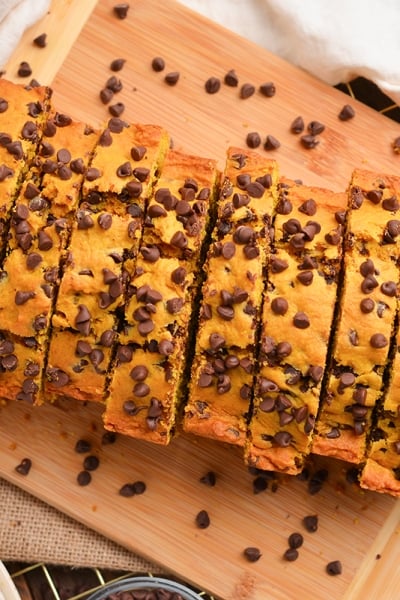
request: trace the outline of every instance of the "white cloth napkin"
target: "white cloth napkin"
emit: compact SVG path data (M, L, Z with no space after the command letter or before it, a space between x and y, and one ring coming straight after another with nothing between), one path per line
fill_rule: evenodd
M50 5L50 0L0 0L0 68L5 65L12 52L17 45L24 31L38 20L44 16Z
M373 81L396 102L400 104L400 0L179 0L185 5L262 46L312 74L331 85L349 81L358 75Z

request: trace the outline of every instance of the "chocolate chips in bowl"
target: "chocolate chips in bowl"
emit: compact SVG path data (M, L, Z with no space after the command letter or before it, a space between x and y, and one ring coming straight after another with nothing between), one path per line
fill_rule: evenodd
M191 589L179 583L172 580L158 577L146 576L139 576L125 579L111 583L94 592L87 600L187 600L201 600L201 597Z

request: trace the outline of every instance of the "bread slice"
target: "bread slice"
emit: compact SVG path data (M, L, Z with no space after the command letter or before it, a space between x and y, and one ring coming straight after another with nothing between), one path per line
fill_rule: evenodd
M251 151L246 152L236 148L229 148L227 154L220 193L217 218L212 234L212 243L209 249L204 269L205 279L202 287L198 329L188 399L184 413L183 427L185 431L243 446L245 442L247 421L250 409L254 361L258 340L258 324L261 312L266 261L269 250L269 232L274 206L277 196L278 171L276 162Z
M43 376L48 348L51 316L59 285L62 253L68 241L72 224L72 216L77 206L80 186L90 153L94 146L96 135L83 124L73 121L69 117L53 112L43 126L43 135L38 145L38 153L22 185L11 215L8 237L7 255L3 265L3 276L0 281L0 314L3 336L12 342L16 364L10 373L7 369L0 379L0 393L8 393L12 398L25 399L33 403L40 403L43 399Z
M216 162L202 157L187 155L171 150L167 155L146 211L144 231L137 260L127 262L127 269L131 275L122 329L103 417L105 428L166 445L173 435L185 393L187 374L187 362L192 342L191 336L196 316L196 306L199 282L198 276L203 257L203 247L208 238L208 226L214 209L216 184L218 177ZM146 379L137 381L129 373L138 366L147 369ZM128 354L132 360L124 360Z
M399 243L397 227L400 214L400 179L357 169L353 175L349 190L349 212L343 289L327 384L323 394L321 410L317 425L318 434L314 439L313 452L357 463L363 462L373 410L384 389L383 375L388 358L391 339L393 335L399 280L397 263L399 255Z
M60 288L52 320L52 333L47 362L46 397L53 400L62 395L80 400L103 401L120 324L121 313L125 304L128 279L125 264L136 260L142 231L144 210L156 176L162 164L169 145L168 135L163 128L150 125L129 125L119 119L110 119L106 127L100 134L89 166L85 173L79 206L75 212L71 238L66 252Z
M245 454L248 464L264 470L277 470L293 474L300 472L309 453L319 404L319 400L335 308L342 258L344 214L346 207L346 195L282 180L274 224L275 235L273 251L268 266L268 280L261 321L261 340L253 414L250 422Z

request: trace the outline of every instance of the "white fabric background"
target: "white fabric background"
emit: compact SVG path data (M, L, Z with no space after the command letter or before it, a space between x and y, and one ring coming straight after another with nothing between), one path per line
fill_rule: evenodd
M356 76L363 76L373 81L396 102L400 102L400 0L180 0L181 3L193 9L255 42L332 85L350 80Z
M32 25L40 18L44 16L50 5L50 0L0 0L0 67L4 66L13 50L17 45L25 29Z

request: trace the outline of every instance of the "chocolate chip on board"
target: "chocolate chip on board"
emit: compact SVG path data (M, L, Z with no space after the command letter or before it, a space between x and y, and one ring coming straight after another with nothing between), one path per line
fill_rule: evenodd
M29 77L32 73L32 69L29 63L25 61L22 61L19 66L17 73L19 77Z
M256 547L249 546L244 549L243 554L247 561L250 562L254 562L258 561L261 557L262 555L260 549Z
M24 458L15 468L16 472L20 474L25 476L28 475L32 466L32 460L28 458Z
M220 89L221 85L221 82L219 78L215 77L211 77L206 80L205 85L205 89L208 94L213 94L217 93Z
M355 112L354 108L350 105L349 104L345 104L340 111L338 115L338 118L342 121L347 121L355 117Z
M210 519L207 511L205 510L200 510L198 514L196 516L195 521L198 528L203 529L208 528L210 524Z
M329 575L334 576L338 575L342 573L342 565L340 561L339 560L335 560L330 562L326 565L326 571Z
M318 528L318 516L316 515L308 515L303 518L303 524L306 530L310 533L316 532Z
M165 66L165 61L162 57L158 57L158 56L153 58L151 63L152 69L156 72L160 72L164 70Z
M177 84L179 80L180 76L180 74L178 71L174 71L166 74L164 79L167 84L171 86L173 86Z
M126 18L129 10L130 5L127 3L119 3L115 5L114 4L113 11L117 18L118 18L122 20Z

